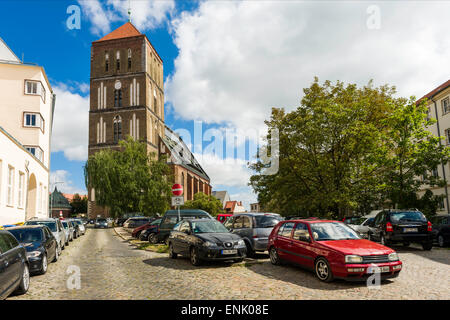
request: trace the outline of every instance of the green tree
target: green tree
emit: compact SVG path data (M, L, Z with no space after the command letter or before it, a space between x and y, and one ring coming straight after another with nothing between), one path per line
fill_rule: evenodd
M95 189L95 199L97 204L110 208L111 214L115 217L128 212L141 212L147 216L165 212L169 208L170 193L171 189L169 184L171 172L164 159L156 160L154 154L147 154L145 143L135 141L131 137L119 142L120 151L110 150L102 150L89 157L85 167L85 173L86 187Z
M200 209L205 211L209 213L213 216L217 216L218 214L223 213L223 207L221 201L211 195L208 195L202 192L197 192L199 193L194 194L194 200L189 200L185 202L184 206L180 207L183 209Z
M77 215L83 213L87 213L87 197L82 197L77 193L76 193L70 203L70 204L72 207L72 211L74 215Z

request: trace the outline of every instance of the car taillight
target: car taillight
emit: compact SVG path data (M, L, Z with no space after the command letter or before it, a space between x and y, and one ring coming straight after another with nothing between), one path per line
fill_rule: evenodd
M432 230L432 224L429 220L427 223L427 231L431 232Z
M393 232L393 227L391 223L389 222L387 222L386 227L386 232Z

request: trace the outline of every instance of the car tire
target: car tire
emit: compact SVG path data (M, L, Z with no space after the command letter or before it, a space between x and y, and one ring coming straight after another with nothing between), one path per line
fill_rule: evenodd
M154 233L150 233L150 235L148 237L148 242L152 244L157 244L158 242L157 235Z
M42 259L41 268L38 273L38 274L42 275L46 273L48 268L48 263L47 256L45 253Z
M245 243L247 250L247 257L252 258L255 256L255 252L248 241L245 241Z
M324 282L329 282L333 281L334 277L331 270L330 266L328 262L325 258L321 257L316 260L314 269L315 273L319 280L320 280Z
M178 255L173 250L173 244L171 243L169 243L169 248L168 250L169 254L169 258L174 259L176 259Z
M197 266L201 265L201 260L199 258L198 249L194 247L193 246L190 250L190 260L192 265Z
M57 248L55 252L55 254L54 258L52 262L57 262L59 259L60 250Z
M438 235L437 239L439 247L444 247L445 245L445 243L443 235L439 234L441 235Z
M24 267L24 268L21 280L19 285L15 291L15 293L20 294L24 294L28 291L30 282L30 274L28 265L25 262Z
M136 239L140 239L140 237L141 231L140 231L138 232L137 232L135 237Z
M275 247L271 247L269 251L269 254L270 260L273 265L280 265L281 263L277 250Z
M423 250L428 251L430 251L431 250L433 245L432 242L426 242L422 243Z

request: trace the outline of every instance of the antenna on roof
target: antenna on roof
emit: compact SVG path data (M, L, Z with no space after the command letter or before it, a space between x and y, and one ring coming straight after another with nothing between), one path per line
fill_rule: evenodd
M129 0L129 6L128 10L129 22L131 22L131 0Z

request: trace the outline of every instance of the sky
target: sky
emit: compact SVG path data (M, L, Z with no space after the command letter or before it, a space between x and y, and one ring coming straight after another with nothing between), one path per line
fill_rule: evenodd
M230 0L226 1L172 0L131 0L132 23L149 38L164 62L165 119L168 126L182 135L211 179L213 190L228 190L232 200L242 201L247 209L257 199L248 184L251 173L247 165L253 159L253 152L265 131L264 121L270 117L271 108L278 107L293 110L299 105L303 92L317 76L321 82L327 80L366 85L372 78L376 86L386 84L396 86L399 96L422 96L450 78L450 25L448 21L450 1L290 1ZM1 0L0 36L20 58L43 66L56 95L56 107L52 139L51 181L64 182L57 187L67 193L85 193L83 166L87 159L90 58L90 44L127 22L128 0L53 0L47 1ZM80 27L68 23L79 8Z

